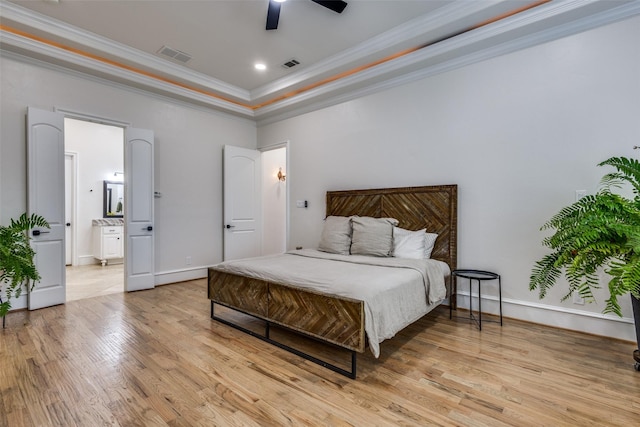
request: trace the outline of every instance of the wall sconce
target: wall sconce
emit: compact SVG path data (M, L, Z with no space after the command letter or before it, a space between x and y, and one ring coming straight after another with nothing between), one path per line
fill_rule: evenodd
M279 181L284 182L286 180L286 176L285 175L282 171L282 168L279 168L279 170L277 174L277 177Z

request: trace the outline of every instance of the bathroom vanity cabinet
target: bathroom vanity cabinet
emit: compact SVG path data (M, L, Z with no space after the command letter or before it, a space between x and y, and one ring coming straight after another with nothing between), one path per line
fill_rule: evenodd
M93 224L93 256L101 261L102 265L105 266L109 260L116 259L122 259L124 255L124 243L123 226L121 225L97 225Z

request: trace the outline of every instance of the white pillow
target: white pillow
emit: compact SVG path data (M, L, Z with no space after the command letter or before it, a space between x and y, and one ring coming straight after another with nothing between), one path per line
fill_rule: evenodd
M398 258L423 259L425 255L425 236L426 228L418 231L411 231L398 227L394 227L393 234L393 256Z
M349 255L350 251L352 230L350 217L336 216L330 216L325 219L318 250L330 253Z
M391 255L393 248L393 227L398 224L398 220L391 218L378 218L353 216L351 219L353 231L351 249L351 254L387 257Z
M430 259L438 235L433 233L426 233L425 231L425 258Z
M394 227L393 234L393 256L398 258L419 259L426 259L430 258L437 236L437 234L430 233L426 233L426 229L415 231L408 230L398 227Z

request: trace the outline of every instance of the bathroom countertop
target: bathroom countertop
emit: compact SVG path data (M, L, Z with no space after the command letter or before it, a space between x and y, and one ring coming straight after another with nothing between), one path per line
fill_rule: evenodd
M101 218L97 219L93 219L92 222L92 226L115 226L124 225L124 221L123 218Z

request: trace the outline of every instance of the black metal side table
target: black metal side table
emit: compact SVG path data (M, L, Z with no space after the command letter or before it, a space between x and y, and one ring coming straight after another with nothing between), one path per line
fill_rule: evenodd
M498 280L499 299L500 323L502 327L503 321L502 310L501 279L500 275L489 271L466 269L457 269L452 272L452 277L460 277L469 279L469 304L470 318L475 321L480 331L482 327L481 290L481 281L494 280ZM474 279L478 284L478 319L476 319L473 313L473 305L472 282Z

